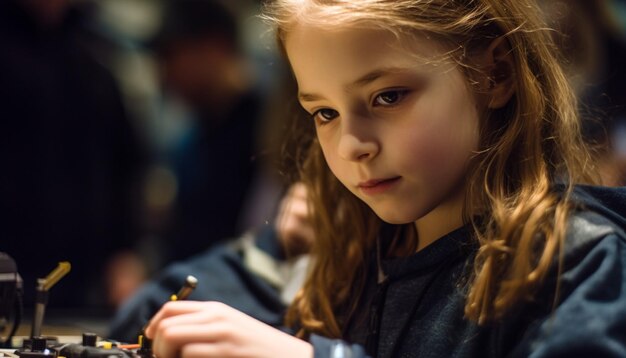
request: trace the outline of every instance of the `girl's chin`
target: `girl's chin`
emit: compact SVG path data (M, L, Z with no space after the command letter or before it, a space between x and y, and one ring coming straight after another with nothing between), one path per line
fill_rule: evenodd
M398 225L412 223L418 219L408 215L406 212L401 212L385 210L378 210L378 211L374 208L372 208L378 217L383 221L390 224Z

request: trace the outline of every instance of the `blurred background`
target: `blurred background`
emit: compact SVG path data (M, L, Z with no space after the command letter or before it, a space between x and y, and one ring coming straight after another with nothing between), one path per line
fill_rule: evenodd
M277 100L278 86L286 74L273 49L273 38L257 17L260 3L250 0L218 2L198 0L165 1L147 0L4 0L0 2L0 250L14 257L24 281L26 308L32 307L36 278L45 276L63 259L71 262L74 270L51 291L49 309L112 311L151 274L170 262L191 256L251 228L269 224L283 188L274 162L280 149L276 135L282 130L269 103Z
M276 50L273 36L257 16L261 2L253 0L0 0L0 250L12 255L24 280L25 308L32 307L36 279L49 273L59 261L69 260L73 271L51 291L49 310L110 314L158 269L171 262L185 258L251 229L269 225L284 187L278 164L286 128L288 70ZM626 0L544 1L542 7L566 62L567 71L581 99L586 139L597 147L605 185L626 186Z

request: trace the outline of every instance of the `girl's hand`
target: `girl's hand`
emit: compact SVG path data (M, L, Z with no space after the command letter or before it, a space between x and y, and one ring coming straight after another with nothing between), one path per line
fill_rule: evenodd
M181 357L187 358L198 357L218 357L225 358L232 357L283 358L313 358L313 347L306 342L282 332L222 303L216 302L177 301L166 303L160 311L154 316L145 332L147 337L153 340L152 348L155 355L160 358Z

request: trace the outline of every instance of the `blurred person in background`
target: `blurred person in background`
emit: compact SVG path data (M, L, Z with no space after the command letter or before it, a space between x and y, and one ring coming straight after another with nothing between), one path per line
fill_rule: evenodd
M133 195L141 167L141 148L126 115L117 86L110 73L91 56L85 45L85 14L67 0L2 0L0 4L0 249L13 256L24 279L27 309L31 307L36 279L45 276L62 260L70 261L74 269L52 291L49 304L50 308L104 308L107 304L104 283L104 266L115 254L133 245L136 229Z
M286 192L280 203L273 225L266 225L255 228L231 242L216 245L186 260L180 261L166 267L157 274L132 297L123 304L111 323L108 338L126 342L134 342L148 321L180 288L188 275L192 275L198 279L197 287L188 298L194 300L223 302L275 327L283 326L284 312L303 283L307 271L310 258L308 252L315 238L310 220L307 190L303 184L295 183Z
M166 107L175 103L184 108L188 130L165 155L167 164L172 170L176 183L176 193L162 240L163 263L186 258L203 250L221 240L233 237L240 233L237 225L244 211L246 199L251 194L251 184L257 172L257 161L255 147L258 124L261 111L261 99L255 86L249 64L240 47L238 25L234 16L219 2L208 0L176 0L165 2L162 26L151 43L157 58L164 97L161 115L169 113Z

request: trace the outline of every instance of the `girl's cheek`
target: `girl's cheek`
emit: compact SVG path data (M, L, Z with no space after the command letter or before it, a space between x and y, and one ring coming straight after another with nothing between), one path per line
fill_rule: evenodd
M438 128L440 129L429 131L423 131L408 138L405 146L400 150L404 153L410 153L405 157L404 164L409 170L420 172L430 177L436 177L448 175L452 175L463 167L466 160L469 156L470 152L467 140L464 136L460 136L449 129Z

